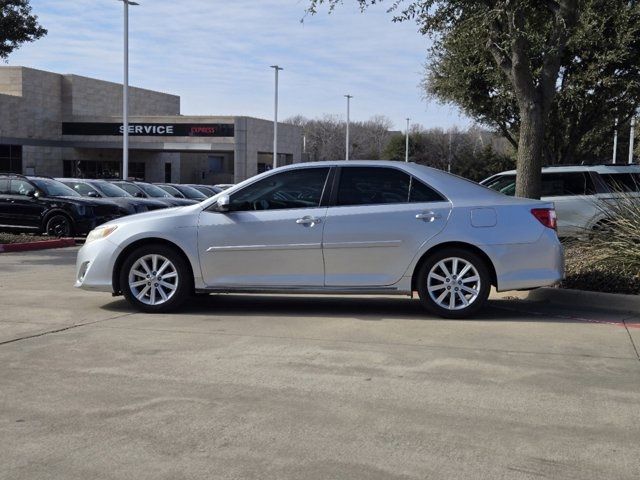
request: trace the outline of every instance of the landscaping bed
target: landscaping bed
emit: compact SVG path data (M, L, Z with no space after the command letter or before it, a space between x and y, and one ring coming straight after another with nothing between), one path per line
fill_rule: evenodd
M595 260L592 246L579 242L565 245L566 271L566 277L561 287L568 288L609 293L630 294L640 295L640 269L627 265L622 262L603 262Z
M43 241L55 239L55 238L47 236L32 234L17 234L4 232L0 232L0 244L30 243L31 242Z

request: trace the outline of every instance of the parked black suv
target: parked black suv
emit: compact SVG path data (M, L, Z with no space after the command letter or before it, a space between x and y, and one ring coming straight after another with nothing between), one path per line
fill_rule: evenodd
M128 214L127 210L107 200L83 198L72 189L53 179L46 177L27 176L12 174L0 174L0 229L23 232L46 233L52 236L63 237L86 234L100 224Z

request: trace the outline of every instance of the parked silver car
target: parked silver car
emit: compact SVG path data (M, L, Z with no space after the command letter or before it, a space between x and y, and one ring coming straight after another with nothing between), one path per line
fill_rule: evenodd
M555 210L550 202L511 198L448 173L411 163L376 161L338 161L292 165L272 170L241 183L201 203L173 210L151 212L108 223L93 231L78 254L76 287L124 295L131 304L146 312L163 312L179 306L194 292L253 292L410 295L416 290L424 306L440 316L457 318L472 314L486 302L492 284L500 291L532 288L556 283L563 278L563 252L555 231Z

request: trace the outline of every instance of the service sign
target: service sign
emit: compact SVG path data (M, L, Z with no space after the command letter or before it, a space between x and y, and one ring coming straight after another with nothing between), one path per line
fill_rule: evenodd
M234 124L198 124L176 123L130 123L128 130L130 136L171 137L234 137ZM62 124L62 135L69 135L94 136L122 136L124 132L124 126L120 123L96 123L66 122Z

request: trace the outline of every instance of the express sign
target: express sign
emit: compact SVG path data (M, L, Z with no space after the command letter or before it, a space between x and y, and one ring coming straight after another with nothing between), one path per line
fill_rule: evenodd
M183 123L171 124L141 123L130 123L128 129L129 135L134 136L186 137L234 137L234 124L187 124ZM121 136L124 132L124 126L120 123L93 123L67 122L62 124L62 135L69 135L96 136Z

